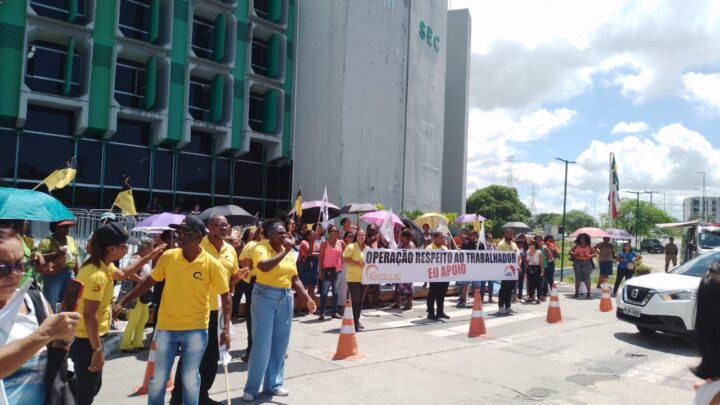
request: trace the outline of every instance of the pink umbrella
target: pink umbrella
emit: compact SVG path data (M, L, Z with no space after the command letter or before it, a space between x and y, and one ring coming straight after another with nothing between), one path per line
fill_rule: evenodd
M480 220L480 221L484 221L487 219L482 216L483 215L475 214L465 214L460 216L455 220L455 224L470 223L475 222L476 218Z
M587 227L585 228L580 228L575 231L568 236L572 237L576 237L581 234L584 233L588 234L591 238L595 238L610 237L608 233L602 229L593 227Z
M361 216L360 219L365 222L374 224L380 227L384 221L389 213L389 211L383 210L376 211L370 212ZM395 227L402 227L405 225L400 218L396 215L392 213L392 220Z

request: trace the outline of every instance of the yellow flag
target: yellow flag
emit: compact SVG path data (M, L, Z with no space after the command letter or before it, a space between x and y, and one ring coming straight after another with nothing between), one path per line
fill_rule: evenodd
M302 200L301 189L298 189L297 196L295 202L295 214L298 218L302 216Z
M76 159L74 156L68 163L66 168L62 169L56 170L44 179L41 184L45 184L49 192L55 189L60 189L65 187L71 183L74 179L76 175L77 171L77 164Z
M480 232L480 223L479 216L476 215L475 222L474 220L473 227L474 231L479 232Z
M118 194L112 206L116 206L121 209L124 215L137 215L132 190L126 180L122 191L118 193Z

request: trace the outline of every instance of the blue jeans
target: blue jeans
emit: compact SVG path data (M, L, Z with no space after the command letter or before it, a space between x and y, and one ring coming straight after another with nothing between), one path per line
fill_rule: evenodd
M337 308L339 304L339 273L334 274L333 280L328 280L326 276L322 281L321 287L321 291L319 307L319 314L324 316L325 312L326 303L330 287L332 287L333 296L332 297L332 314L337 313Z
M494 282L492 281L481 281L480 285L481 299L483 301L484 301L484 297L485 293L484 294L486 284L489 284L488 290L489 294L489 299L493 299L492 298L494 287Z
M68 281L74 278L73 272L66 268L62 268L58 275L43 275L43 293L46 299L51 306L54 312L57 310L57 303L63 298Z
M156 349L155 354L155 371L149 382L148 405L161 405L165 403L166 386L177 350L181 349L182 370L181 368L183 387L183 405L197 405L199 401L200 383L199 367L208 342L208 329L179 331L157 330L155 334Z
M255 396L260 392L260 385L264 382L264 392L274 392L283 387L285 356L289 343L293 311L293 297L290 289L278 288L256 283L253 292L251 311L253 323L252 328L253 347L250 353L247 381L244 389L245 393Z
M549 261L546 270L545 268L544 277L545 282L543 285L543 296L547 296L550 288L551 289L554 282L555 265L555 261Z

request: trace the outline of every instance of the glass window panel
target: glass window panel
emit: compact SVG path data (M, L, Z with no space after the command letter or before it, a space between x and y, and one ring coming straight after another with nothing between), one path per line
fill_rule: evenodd
M157 201L160 206L160 212L168 212L172 211L172 206L173 198L172 193L167 193L153 192L152 195L153 200L157 197ZM144 207L144 211L149 211L147 203ZM136 204L139 209L141 207Z
M150 124L146 123L122 119L118 119L117 124L117 131L110 140L112 142L123 143L141 146L148 146L150 142L151 131L152 129Z
M115 91L114 97L121 105L134 108L143 108L143 103L145 91L145 69L143 64L125 59L118 59L116 66Z
M182 152L189 152L202 154L210 156L212 151L213 135L209 133L198 131L191 131L191 138L190 142L182 148Z
M27 119L25 125L25 131L33 131L65 135L72 135L74 130L74 113L70 111L66 111L37 106L29 105L27 113Z
M253 37L252 45L252 49L251 62L253 70L257 73L263 75L267 75L268 64L268 60L267 51L268 42L258 37Z
M264 102L263 95L255 92L251 92L250 95L248 116L249 118L249 126L255 131L261 132L263 128Z
M93 184L100 184L101 163L102 151L102 143L98 141L83 140L78 142L78 152L77 157L78 169L75 182Z
M150 15L149 10L148 0L122 0L120 6L119 25L121 31L125 36L143 41L147 39L149 16Z
M154 152L153 186L153 190L172 190L173 166L173 152L165 149L159 149Z
M189 92L188 109L192 117L199 120L208 121L209 119L211 94L212 92L212 87L210 81L194 77L191 77L189 85Z
M211 207L212 206L211 199L210 195L196 195L180 193L176 193L176 201L175 208L180 207L182 213L189 213L193 209L195 205L199 205L201 211Z
M214 22L197 16L195 16L193 20L192 45L192 49L197 57L209 59L213 57Z
M277 217L285 217L289 211L289 203L285 202L269 201L265 201L265 208L264 215L266 218Z
M260 213L261 209L261 200L253 200L238 198L233 198L233 204L240 206L253 216L257 213Z
M230 198L228 197L224 197L215 195L214 200L213 206L226 205L230 205Z
M256 12L260 17L267 18L268 16L269 9L268 0L254 0L253 4Z
M235 164L235 182L233 191L233 195L239 197L262 197L262 191L263 173L262 166L258 164L237 161Z
M148 149L114 144L110 143L106 147L105 185L118 186L122 186L124 176L129 176L131 186L139 188L147 188L149 183L149 173L150 153Z
M189 192L206 193L210 193L210 187L212 179L211 168L212 161L211 157L195 155L181 153L178 158L178 168L176 178L176 191L180 192L184 191Z
M279 167L270 166L266 168L266 176L267 176L265 181L266 185L266 198L273 199L278 199L279 191L281 187L278 181Z
M101 207L100 196L100 189L97 187L83 187L77 186L75 190L75 206L78 208L94 209L99 208L105 208ZM110 200L110 204L115 200L113 196L113 200Z
M49 136L29 132L25 132L20 136L19 177L25 179L42 180L55 170L60 169L65 167L67 161L74 155L74 142L71 137Z
M0 128L0 177L9 178L14 178L14 173L15 157L17 136L14 130L9 128Z
M215 194L229 195L230 191L231 163L231 161L226 159L215 159Z
M31 0L31 6L35 12L39 15L62 20L66 20L68 13L66 4L66 0Z

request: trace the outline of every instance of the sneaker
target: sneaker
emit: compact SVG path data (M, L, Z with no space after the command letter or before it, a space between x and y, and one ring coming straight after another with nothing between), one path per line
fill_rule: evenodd
M466 303L461 301L456 304L456 308L465 308L466 304Z
M515 309L511 308L507 308L507 312L510 314L515 314L518 312Z
M360 330L364 330L365 328L365 327L362 323L358 322L357 327L356 329Z
M504 308L499 308L499 309L497 313L497 314L502 315L508 314L508 310Z
M251 402L255 400L255 396L252 395L248 393L244 393L242 397L243 401L247 402Z
M434 321L436 321L439 319L433 314L428 314L426 319Z
M440 313L442 314L438 314L437 317L438 318L446 319L450 319L450 317L444 313Z
M283 397L289 396L289 391L286 389L282 387L276 390L277 391L270 392L270 395L274 396L278 396Z

